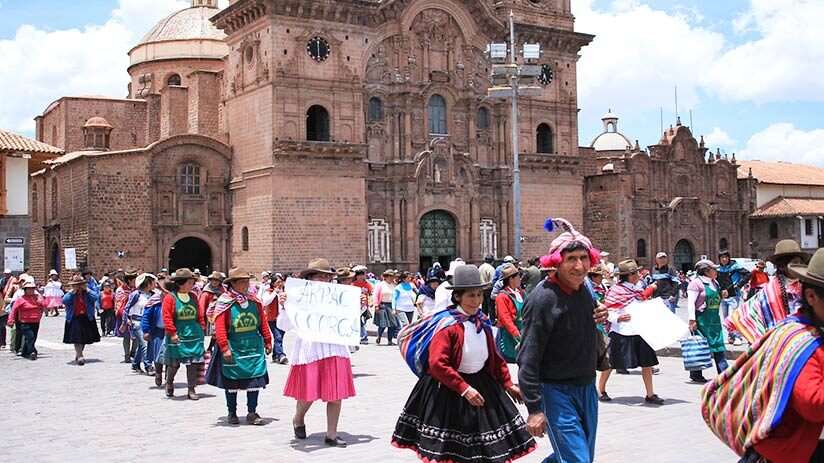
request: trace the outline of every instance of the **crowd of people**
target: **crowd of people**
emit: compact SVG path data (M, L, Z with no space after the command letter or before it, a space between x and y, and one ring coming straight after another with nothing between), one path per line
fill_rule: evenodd
M606 390L611 373L640 368L647 405L660 406L666 401L655 393L653 379L659 361L655 352L634 329L628 308L635 302L658 298L673 312L685 297L689 330L705 338L720 376L703 389L708 397L743 368L741 360L758 354L762 341L791 322L801 326L795 332L808 334L807 345L820 346L824 312L824 252L819 251L808 268L809 255L791 240L780 241L770 259L777 272L767 276L764 260L751 272L733 260L726 249L718 252L718 263L702 259L687 273L673 268L666 253L657 253L653 268L643 269L633 258L614 263L565 219L550 219L545 229L560 232L545 255L520 262L508 255L497 265L491 255L478 267L457 258L444 269L438 262L421 274L387 269L378 276L362 265L333 268L325 258L312 259L303 271L292 274L263 272L259 279L240 267L206 275L184 268L152 274L130 267L96 277L86 270L72 275L64 285L54 269L40 287L28 271L16 276L6 270L0 283L5 309L1 313L0 347L7 347L6 326L11 327L10 351L34 361L41 317L65 312L64 343L75 346L75 365L85 365L85 347L111 335L122 339L123 361L134 373L150 376L169 398L175 396L174 376L185 365L188 400L198 400L197 386L207 384L224 389L228 424L238 425L238 391L246 392L247 425L265 424L257 410L260 391L269 384L267 360L289 368L283 395L294 399L293 433L298 440L307 438L305 416L317 400L326 403L326 446L346 447L337 430L343 400L356 396L350 357L358 348L297 338L290 356L284 352L283 336L294 328L287 313L285 283L289 277L358 287L362 293L360 345L371 344L366 327L371 318L377 328L374 344L400 345L402 355L419 380L408 397L391 438L393 446L413 450L423 462L510 462L535 450L537 437L548 436L553 448L547 462L594 462L599 403L613 400ZM824 420L824 402L813 388L822 386L824 358L816 352L798 360L798 379L785 385L793 399L785 412L771 415L773 427L748 437L741 461L810 461ZM726 361L726 345L747 342L754 346L731 367ZM709 383L700 371L689 371L692 383ZM525 404L528 414L522 418L514 403ZM511 375L509 364L518 364L517 382Z

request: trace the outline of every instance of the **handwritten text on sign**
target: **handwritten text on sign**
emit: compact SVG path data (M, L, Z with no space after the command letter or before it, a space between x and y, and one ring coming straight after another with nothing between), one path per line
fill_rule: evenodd
M285 289L287 296L285 307L288 316L298 335L305 340L335 344L357 346L360 340L360 323L361 291L358 287L290 278L286 280Z

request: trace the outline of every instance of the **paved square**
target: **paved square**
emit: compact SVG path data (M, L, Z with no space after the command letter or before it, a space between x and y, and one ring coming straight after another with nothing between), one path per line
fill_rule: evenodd
M122 361L120 338L106 338L86 349L87 366L73 366L73 347L62 344L63 317L43 319L38 346L40 358L33 363L4 351L0 352L4 414L0 452L3 460L20 462L201 461L235 461L372 463L417 461L412 452L390 447L390 437L396 420L415 381L394 347L368 345L352 356L357 397L344 402L339 435L350 444L345 450L324 447L325 405L317 403L307 417L308 440L294 440L290 423L295 401L281 396L288 366L269 365L271 384L261 395L259 412L267 421L266 426L227 426L224 392L208 385L197 388L202 400L194 403L185 399L185 374L178 373L176 397L168 400L150 377L135 375ZM655 377L656 392L667 401L659 408L643 406L643 387L639 371L629 376L613 375L607 388L614 402L601 405L596 462L691 463L736 461L735 455L718 441L704 424L699 411L698 386L689 384L679 358L661 358L661 373ZM549 442L544 438L536 451L519 462L538 463L550 452ZM246 399L241 392L238 408L242 423ZM286 334L287 353L292 348L293 336Z

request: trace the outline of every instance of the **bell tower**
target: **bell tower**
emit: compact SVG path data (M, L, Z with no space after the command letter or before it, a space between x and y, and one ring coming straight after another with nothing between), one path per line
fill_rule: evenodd
M555 28L563 30L573 30L573 17L571 11L571 0L492 0L493 7L500 18L504 19L508 17L509 11L515 13L515 23L536 25L538 26Z
M217 1L218 0L192 0L192 7L201 7L218 8Z

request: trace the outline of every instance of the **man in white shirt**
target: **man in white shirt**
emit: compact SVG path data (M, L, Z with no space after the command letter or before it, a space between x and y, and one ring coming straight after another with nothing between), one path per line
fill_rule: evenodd
M462 259L459 258L454 261L450 262L450 266L446 274L447 280L438 287L435 293L435 311L437 312L446 309L451 304L452 286L452 279L457 268L466 264Z
M484 263L479 268L481 280L484 284L488 286L484 291L484 296L482 308L483 312L489 317L493 324L496 322L495 318L495 305L491 298L491 284L495 274L495 267L491 264L494 262L494 258L491 254L484 257Z

